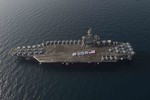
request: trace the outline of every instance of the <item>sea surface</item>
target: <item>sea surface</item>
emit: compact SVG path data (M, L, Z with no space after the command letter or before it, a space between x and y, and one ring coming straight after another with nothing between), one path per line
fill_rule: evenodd
M0 0L0 100L150 100L150 0ZM97 66L95 65L85 65L81 64L71 65L67 67L60 64L44 64L40 65L35 61L29 61L17 59L10 55L10 49L19 46L37 44L51 40L79 39L83 35L84 35L89 28L93 28L93 33L99 35L101 39L109 39L126 42L130 42L135 50L136 54L133 61L129 63L109 64L105 64Z

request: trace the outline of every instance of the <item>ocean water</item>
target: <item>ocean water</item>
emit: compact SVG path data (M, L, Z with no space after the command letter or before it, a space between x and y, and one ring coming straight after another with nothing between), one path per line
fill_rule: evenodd
M150 0L0 0L0 100L150 100L150 41ZM77 39L84 35L89 28L93 28L93 33L98 34L103 39L109 39L126 42L130 42L135 50L136 54L133 61L129 63L102 65L97 66L93 65L71 65L67 67L63 66L60 64L55 65L53 64L40 65L35 61L27 61L14 58L9 55L11 48L24 45L31 45L41 43L50 40L54 40Z

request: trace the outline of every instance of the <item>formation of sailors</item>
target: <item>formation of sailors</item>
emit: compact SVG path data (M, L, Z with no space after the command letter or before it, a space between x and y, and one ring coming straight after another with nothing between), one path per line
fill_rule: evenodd
M59 41L53 40L55 41L47 41L46 43L42 43L37 45L27 46L17 47L17 49L31 49L36 48L39 47L37 48L43 47L49 45L77 45L82 44L82 41L80 40L57 40ZM96 42L98 46L99 45L107 45L118 44L118 42L113 42L110 40L101 40L103 41L98 41Z
M61 40L63 41L57 40L59 41L53 40L55 41L48 41L47 40L46 45L76 45L81 44L81 40Z
M113 52L117 53L128 54L134 55L135 53L133 50L133 49L129 43L122 43L122 44L115 47L111 48L108 49L109 52Z
M28 46L17 47L18 50L28 49L41 48L47 45L44 43L36 45Z
M101 61L115 61L127 59L131 60L132 59L131 56L126 57L124 56L111 55L104 55L106 56L101 56Z
M48 41L44 44L47 45L77 45L82 44L82 41L80 40L60 40L62 41L58 40L59 41L53 40L55 41ZM103 45L116 45L120 43L116 42L113 42L110 40L102 40L100 41L96 41L96 43L98 46Z
M17 52L15 52L11 55L14 56L30 56L43 54L45 51L44 47L43 49L42 47L42 43L41 45L37 45L27 46L17 47Z
M102 45L112 45L112 41L110 40L103 40L101 41Z
M105 56L101 56L101 61L115 61L119 60L119 57L115 55L116 56L108 55L103 55Z
M102 46L100 45L104 46L109 45L107 46L112 45L118 45L120 43L118 42L114 42L116 41L112 42L111 40L100 40L102 41L98 41L96 42L98 46Z

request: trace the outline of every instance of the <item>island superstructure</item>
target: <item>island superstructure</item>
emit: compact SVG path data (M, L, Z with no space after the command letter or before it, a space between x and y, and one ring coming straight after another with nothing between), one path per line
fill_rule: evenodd
M47 42L36 45L27 46L23 46L15 48L14 47L11 51L12 56L22 57L25 58L29 59L30 58L37 60L40 64L43 63L60 63L64 64L64 63L68 65L70 63L96 63L98 64L102 62L116 62L122 60L132 60L135 53L130 43L120 42L109 40L103 40L97 35L95 35L91 34L91 29L90 29L86 32L88 33L80 38L82 39L76 40L61 40L47 41Z

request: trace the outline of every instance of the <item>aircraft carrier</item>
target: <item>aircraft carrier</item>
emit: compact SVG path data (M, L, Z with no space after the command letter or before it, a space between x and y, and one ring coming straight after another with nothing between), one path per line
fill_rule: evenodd
M30 58L37 60L40 64L45 63L60 63L68 65L68 64L79 63L94 63L98 64L102 62L116 62L126 60L132 60L134 55L135 55L135 52L132 47L130 43L120 42L109 40L103 40L97 35L95 35L91 34L91 30L90 28L87 32L87 34L83 36L78 40L61 40L47 41L47 42L36 45L26 46L17 47L12 49L11 52L12 56L21 57L28 59L32 59Z

